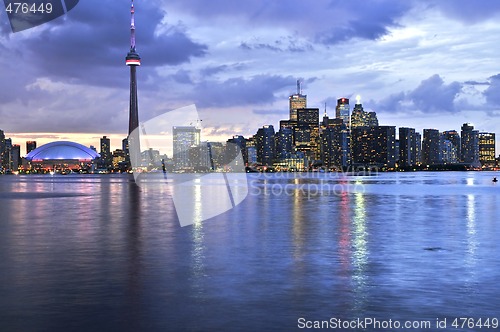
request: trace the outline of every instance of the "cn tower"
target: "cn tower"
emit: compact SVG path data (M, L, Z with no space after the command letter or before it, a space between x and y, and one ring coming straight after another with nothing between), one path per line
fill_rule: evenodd
M138 105L137 90L136 67L141 65L140 57L136 51L135 38L135 20L134 16L135 12L133 0L131 2L131 43L130 50L126 57L126 65L130 67L130 100L129 123L129 135L137 128L139 124L138 115Z
M139 125L138 108L137 86L136 67L141 65L139 54L136 52L135 33L135 9L133 0L131 0L131 24L130 31L131 29L130 50L126 57L126 65L130 67L130 95L129 118L129 126L128 135L129 145L133 144L135 151L131 151L130 160L135 160L134 155L138 153L140 156L140 149L138 133L132 137L131 136L135 129L137 129Z

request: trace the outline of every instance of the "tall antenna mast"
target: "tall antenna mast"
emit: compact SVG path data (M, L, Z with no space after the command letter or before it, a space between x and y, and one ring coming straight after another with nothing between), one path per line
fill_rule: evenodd
M297 94L301 94L301 85L300 80L297 80Z
M136 44L135 37L135 13L134 2L135 1L131 0L131 41L131 51L135 51Z

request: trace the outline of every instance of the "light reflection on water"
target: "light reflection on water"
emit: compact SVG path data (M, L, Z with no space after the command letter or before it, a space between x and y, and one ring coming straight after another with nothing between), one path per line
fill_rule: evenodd
M476 221L475 200L475 196L470 193L467 197L467 231L468 235L467 239L468 247L468 252L470 259L471 264L473 263L477 245L475 235L476 237Z
M355 203L353 223L354 228L353 235L354 248L353 259L355 270L353 277L356 284L356 291L359 295L359 298L356 302L357 312L361 312L364 304L367 299L366 288L366 267L368 259L367 237L366 226L366 221L365 198L363 194L359 193L355 193Z
M198 220L191 226L180 228L172 202L172 188L159 186L138 188L126 176L0 177L0 331L72 330L77 331L100 330L294 330L299 316L317 321L331 318L428 319L460 317L494 317L500 306L499 234L498 219L499 187L491 182L492 173L445 173L390 173L369 177L330 177L318 174L288 179L274 175L250 175L250 196L233 210L204 222ZM289 191L277 195L263 189L290 184ZM200 189L194 186L193 215L198 214ZM317 189L320 184L343 190Z
M202 218L201 199L201 190L199 180L195 180L194 189L194 207L193 205L195 220L192 227L192 264L191 262L193 281L193 286L196 292L202 293L202 281L205 276L204 267L205 258L204 254L205 250L204 235Z

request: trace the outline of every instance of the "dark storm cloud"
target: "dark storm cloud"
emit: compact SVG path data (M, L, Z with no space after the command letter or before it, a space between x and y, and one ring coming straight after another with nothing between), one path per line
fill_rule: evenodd
M285 77L277 75L257 75L247 79L238 77L228 79L224 81L207 80L200 83L194 88L193 97L196 101L196 104L202 107L227 107L266 104L276 101L275 93L294 84L295 78L289 76Z
M453 82L449 84L445 84L443 80L439 75L435 74L427 79L422 81L420 85L414 90L408 94L408 96L419 110L423 112L452 112L456 111L454 100L461 91L462 87L462 84L458 82Z
M168 35L161 35L148 42L145 42L141 52L142 56L147 60L146 63L153 66L170 65L177 65L188 61L193 57L202 57L206 55L208 47L204 45L193 42L187 35L187 34L176 27L169 30Z
M110 0L89 0L82 2L64 18L55 20L51 28L42 30L27 37L22 46L31 56L30 64L37 65L40 72L55 77L95 84L111 84L114 77L120 76L115 70L124 66L124 59L128 50L130 32L129 28L130 24L129 7L122 2ZM193 57L205 56L207 46L192 41L181 26L170 26L162 33L156 33L157 27L166 15L153 3L141 2L136 4L137 50L143 58L144 71L148 74L153 74L147 69L155 66L168 65L174 65L189 61Z
M334 44L356 38L372 40L376 40L388 33L388 28L399 26L398 21L411 7L411 1L384 0L376 1L364 1L360 0L352 1L342 1L336 0L331 2L330 7L334 12L338 9L346 15L347 21L343 25L330 27L329 29L319 32L316 37L318 41L327 44Z
M380 101L369 100L365 105L373 109L378 112L380 111L397 113L398 112L411 110L414 111L414 107L408 107L408 105L404 105L408 95L404 92L399 92L390 95L386 97Z
M359 0L344 1L340 0L321 0L312 2L300 0L288 0L285 5L282 1L249 0L244 2L220 0L213 0L208 3L202 0L171 0L168 5L194 16L218 24L228 24L237 20L250 28L263 27L269 28L276 27L285 28L306 37L310 40L326 44L334 44L354 38L368 39L375 40L388 33L388 27L398 26L398 21L411 7L412 1L386 0L371 1ZM268 48L272 50L282 50L283 48L273 44L254 44L243 41L240 47L252 49L257 48Z
M371 106L376 110L392 112L398 112L408 110L426 113L442 113L444 112L451 113L459 111L455 103L456 98L462 90L463 84L459 82L452 82L447 85L437 73L421 82L419 86L412 91L395 93L378 102L369 101L369 106Z
M500 106L500 73L489 78L490 80L490 84L488 88L484 91L483 95L485 96L487 103L496 106Z

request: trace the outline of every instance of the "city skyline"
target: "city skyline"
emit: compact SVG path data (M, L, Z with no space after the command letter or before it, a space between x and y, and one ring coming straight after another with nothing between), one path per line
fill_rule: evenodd
M202 141L202 126L192 124L172 127L173 136L170 147L164 144L168 141L166 130L161 136L162 145L146 143L147 148L141 151L140 158L135 161L138 167L157 167L159 162L170 160L174 169L183 170L202 167L205 171L225 168L226 161L235 152L233 146L238 147L245 163L250 169L256 166L275 167L279 170L302 170L323 167L336 170L352 166L365 166L369 165L386 169L395 169L400 166L406 170L436 167L458 169L454 166L490 169L499 163L495 151L495 133L481 132L469 123L464 123L459 134L456 130L440 131L436 129L424 129L423 134L407 127L399 127L399 135L396 134L398 127L379 125L375 112L365 112L358 98L351 114L348 99L342 98L338 99L339 110L336 118L329 118L325 112L320 122L320 108L307 108L307 96L300 95L303 101L297 104L290 102L289 119L280 120L280 128L275 131L273 125L264 125L253 135L246 138L240 135L235 135L224 142L216 142ZM122 140L122 149L111 150L110 138L103 136L100 140L100 157L95 164L101 169L109 169L124 170L122 162L127 162L129 137ZM0 129L0 155L3 162L3 167L17 169L23 163L20 145L5 136ZM37 148L37 141L28 141L25 150L30 151ZM36 150L55 145L60 142L54 141ZM169 122L186 121L172 117ZM297 99L295 94L289 97L290 101ZM97 152L96 146L90 146L90 150ZM76 142L68 142L74 145L81 145ZM185 118L184 113L176 111ZM30 162L32 157L25 157ZM350 118L344 122L346 116ZM56 160L61 159L59 154Z
M208 8L195 1L147 2L138 1L139 9L136 18L140 23L141 52L147 60L143 65L140 80L141 120L148 120L156 115L194 102L198 107L206 131L211 134L208 140L221 141L238 134L248 137L263 125L275 125L288 114L288 96L295 91L295 80L301 78L304 94L308 94L308 106L322 109L326 102L329 116L334 117L336 99L342 97L353 99L360 94L365 110L377 112L380 124L423 129L458 130L463 123L472 122L479 131L496 132L499 124L495 117L499 110L499 71L496 65L495 42L500 33L500 25L494 21L500 12L500 4L488 1L474 3L458 1L412 2L383 1L362 6L361 2L337 3L325 1L308 4L292 1L286 5L252 1L236 6L213 2ZM128 41L129 9L111 1L90 1L81 4L65 17L26 32L11 34L6 20L2 21L1 45L5 48L4 67L6 71L0 94L1 127L16 143L24 147L23 136L26 140L49 141L64 138L95 146L102 135L112 138L112 148L118 148L126 133L128 110L128 86L123 68L123 49ZM20 63L13 70L7 63ZM94 60L89 62L89 52Z
M338 120L340 124L344 123L345 114L348 114L347 128L349 128L351 121L354 121L351 130L347 129L346 133L348 139L356 127L389 127L386 125L378 123L377 114L374 112L365 112L362 104L358 97L354 105L350 106L348 98L339 98L337 103L343 107L344 114L339 113L336 118L328 115L325 111L318 108L310 108L306 107L307 100L307 95L301 95L304 99L302 104L297 104L289 103L288 119L281 119L278 124L262 124L258 127L253 129L253 134L246 136L240 135L236 133L228 137L221 137L216 140L210 140L206 130L199 125L199 121L195 124L186 128L196 129L198 133L198 145L202 142L221 143L225 144L230 141L235 137L240 137L243 139L254 139L259 135L259 131L270 126L272 127L276 126L276 136L280 135L279 129L290 128L297 126L297 119L294 123L291 117L299 118L298 124L300 129L300 115L304 116L312 111L310 120L308 125L315 127L319 134L318 139L320 139L321 133L325 130L323 122L328 119L329 126ZM61 141L70 140L70 135L58 137L53 135L46 136L42 135L36 137L44 137L41 140L31 139L28 133L24 140L19 142L12 138L9 133L0 128L0 131L4 132L6 138L11 140L12 144L19 145L21 156L26 154L28 144L33 143L39 146L57 141ZM102 147L102 140L106 138L109 151L111 152L123 150L123 142L128 136L123 137L118 134L112 138L107 135L97 137L92 134L78 134L81 135L86 135L92 143L86 146L93 148ZM392 125L396 130L394 137L397 140L404 140L408 137L401 137L401 130L406 129L412 129L414 133L420 137L430 131L435 132L437 136L442 135L455 144L456 142L448 136L450 132L457 134L457 129L442 130L430 127L422 129L421 132L415 129L402 125ZM149 145L147 149L141 149L142 154L149 149L153 149L170 158L174 155L171 146L153 145ZM491 133L474 128L474 124L470 123L463 123L460 128L463 129L464 126L472 126L473 129L480 134L489 134ZM495 134L493 131L493 139L495 147L498 143L495 138ZM298 95L296 93L289 96L289 101ZM293 147L300 151L300 142ZM175 132L177 126L174 124L172 127ZM297 109L292 109L293 106L302 107ZM76 140L80 145L82 141ZM317 124L315 120L311 122L316 117ZM14 134L13 137L19 137Z

